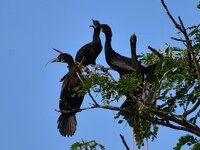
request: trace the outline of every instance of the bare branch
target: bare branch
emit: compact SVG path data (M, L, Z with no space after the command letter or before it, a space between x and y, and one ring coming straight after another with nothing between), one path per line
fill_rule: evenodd
M194 34L192 33L200 27L200 24L199 24L187 35L190 36L192 34Z
M100 108L110 110L116 111L129 112L128 110L124 109L123 109L119 107L108 105L98 105L100 104L96 105L95 104L89 107L83 108L74 109L70 110L59 110L55 109L55 111L62 113L66 113L77 112L75 113L81 112L87 110L98 108Z
M185 118L187 117L187 115L191 114L193 112L199 107L200 103L200 97L197 102L192 108L187 111L184 112L182 116Z
M180 17L180 15L178 18L181 25L178 24L172 16L169 11L164 1L165 0L161 0L161 2L169 17L172 21L177 29L184 35L187 45L188 57L189 66L191 69L191 53L192 55L195 67L198 77L199 82L200 84L200 68L194 52L193 51L192 43L191 42L189 38L189 35L187 33L186 28L185 28L183 23Z
M124 138L125 137L120 134L120 138L121 138L123 143L126 148L126 150L130 150Z
M91 94L89 90L88 93L91 98L96 106L98 106L99 105Z
M181 31L182 30L180 25L178 24L170 13L164 1L165 0L161 0L161 2L163 6L166 11L167 14L174 24L177 29Z
M161 54L155 49L150 46L148 46L148 50L149 49L159 57L159 58L163 59L163 55Z
M160 80L159 81L160 84L161 82L168 73L174 69L175 68L172 68L170 69L164 73Z
M187 41L180 38L180 39L172 37L170 38L177 41L186 42L187 42Z

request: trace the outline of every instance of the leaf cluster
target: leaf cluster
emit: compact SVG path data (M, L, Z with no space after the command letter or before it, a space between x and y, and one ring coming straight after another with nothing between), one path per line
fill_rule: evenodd
M97 150L98 149L105 150L105 147L101 144L98 143L94 140L87 141L86 139L86 141L82 140L81 142L77 142L72 145L70 149L71 150Z
M178 143L176 145L173 149L176 150L181 150L181 148L185 145L192 147L189 149L192 150L199 150L200 148L200 140L199 140L195 137L191 135L187 134L189 135L182 136L180 137Z

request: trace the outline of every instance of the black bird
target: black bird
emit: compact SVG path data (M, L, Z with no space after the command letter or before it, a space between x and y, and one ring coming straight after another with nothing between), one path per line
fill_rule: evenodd
M94 24L90 26L94 28L93 38L92 42L89 43L85 45L79 49L76 55L75 60L76 61L80 63L84 66L88 66L90 64L96 65L96 59L101 52L102 51L102 47L100 37L99 38L101 26L99 22L100 21L94 20L92 18L93 23Z
M127 121L129 125L129 126L133 127L134 120L136 120L138 119L137 112L138 111L137 108L136 101L131 95L130 97L130 92L124 95L126 95L126 99L122 105L121 104L121 108L123 108L130 111L130 113L126 113L120 112L124 117ZM141 65L142 64L138 61L136 51L136 46L137 38L135 34L132 34L130 38L131 56L132 67L134 68L137 73L137 78L141 78L143 83L144 79L144 75L143 70L145 70L145 67ZM136 98L140 98L142 94L142 90L143 84L141 83L139 87L138 85L138 89L137 91L135 90L131 92L132 95Z
M60 133L62 136L66 136L68 137L74 135L76 128L77 123L76 118L75 116L76 112L72 110L79 109L82 103L84 96L78 96L78 94L74 92L74 88L78 86L81 82L80 78L81 74L81 73L78 67L75 63L71 55L67 54L68 53L63 53L55 49L53 49L60 53L60 55L51 62L60 62L67 63L68 65L69 71L66 75L63 82L61 90L60 97L59 107L61 111L61 114L57 122L58 123L57 128L58 128ZM69 112L64 112L64 111L68 111Z
M131 73L136 70L132 67L132 60L129 58L121 55L113 50L112 47L111 43L112 37L112 32L110 27L106 24L101 24L101 31L104 33L106 38L105 43L104 50L105 48L105 55L107 64L114 70L118 72L120 74L120 78L121 77L126 74Z

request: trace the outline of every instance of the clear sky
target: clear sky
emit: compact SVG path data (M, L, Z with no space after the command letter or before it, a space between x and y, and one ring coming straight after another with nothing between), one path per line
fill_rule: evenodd
M127 124L119 125L114 119L115 112L100 109L85 111L77 114L78 128L74 136L70 138L61 137L57 129L57 119L59 114L53 110L58 108L58 103L61 86L59 79L67 72L66 65L62 64L51 64L46 66L47 62L59 54L50 49L54 47L71 54L74 57L78 49L92 40L93 29L88 26L92 23L91 18L96 19L111 26L113 33L113 39L112 41L113 49L119 53L130 57L129 39L131 34L136 33L138 41L137 46L138 54L149 52L146 46L150 45L158 50L164 48L166 42L174 46L185 47L181 44L171 40L171 36L177 37L177 32L165 12L159 0L148 1L144 0L111 1L105 0L98 1L94 0L24 0L0 0L0 40L1 45L0 62L1 73L0 80L1 86L0 98L1 102L0 115L1 120L0 127L0 150L65 150L69 149L70 145L77 141L94 139L105 146L109 150L122 150L124 147L118 134L123 134L129 145L131 145L131 129ZM174 1L166 0L169 9L176 19L180 15L186 27L191 25L198 24L200 20L200 14L196 6L199 0L178 0ZM183 132L178 132L164 127L160 127L157 139L149 144L151 150L171 150L180 136L187 134ZM97 63L107 66L104 56L104 50L97 59ZM93 101L86 95L82 107L86 107ZM102 43L104 44L105 39L103 34L101 34ZM98 96L97 101L101 104L101 100Z

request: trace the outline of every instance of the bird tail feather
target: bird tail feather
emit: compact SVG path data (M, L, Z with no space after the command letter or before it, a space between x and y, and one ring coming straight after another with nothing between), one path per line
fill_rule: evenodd
M57 128L58 128L61 135L64 136L68 136L66 137L73 136L76 130L76 127L77 123L75 115L70 115L66 113L62 113L59 117L57 123L58 123Z

